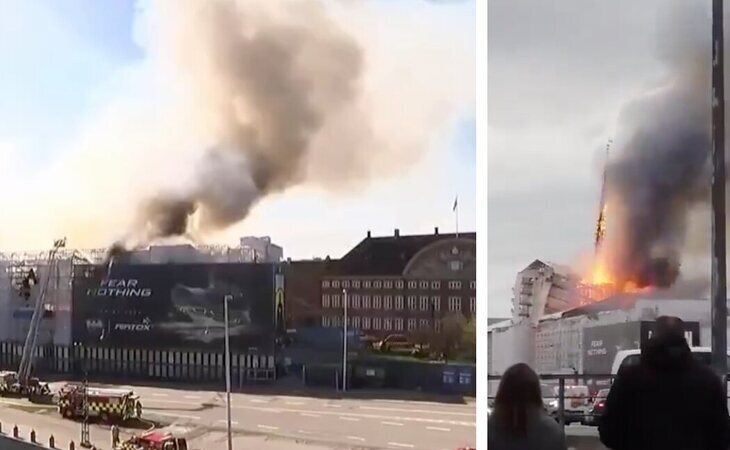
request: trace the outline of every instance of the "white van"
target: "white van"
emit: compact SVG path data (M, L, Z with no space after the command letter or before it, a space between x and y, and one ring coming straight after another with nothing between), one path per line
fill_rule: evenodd
M631 349L629 350L620 350L616 355L614 359L611 371L611 375L615 376L621 367L627 366L638 365L640 360L641 353L641 349ZM711 364L711 347L690 347L690 348L695 359L709 365ZM730 357L728 362L730 368Z

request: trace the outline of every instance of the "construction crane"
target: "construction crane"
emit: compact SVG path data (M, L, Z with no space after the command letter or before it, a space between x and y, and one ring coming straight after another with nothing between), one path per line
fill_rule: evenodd
M606 233L607 197L607 171L610 153L610 147L613 141L609 138L606 148L606 158L604 166L602 184L600 196L599 211L596 227L595 236L595 253L598 254L599 252Z
M44 394L47 389L47 385L40 383L36 380L31 378L32 365L42 318L44 313L43 307L50 280L55 268L57 262L56 258L58 251L66 246L66 238L55 240L52 250L49 253L47 262L48 274L43 282L35 303L33 313L25 342L17 376L17 387L18 393L29 396L36 394Z

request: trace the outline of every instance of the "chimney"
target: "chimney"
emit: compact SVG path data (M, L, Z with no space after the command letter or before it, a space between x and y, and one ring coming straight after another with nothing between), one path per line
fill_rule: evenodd
M394 234L395 237L399 237L400 236L400 232L399 229L396 228Z
M435 235L439 235L439 228L437 227L434 228L434 233Z
M367 238L371 238L371 232L369 229L367 232Z

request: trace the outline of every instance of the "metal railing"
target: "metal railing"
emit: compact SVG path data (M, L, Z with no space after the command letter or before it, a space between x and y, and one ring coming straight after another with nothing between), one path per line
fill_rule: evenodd
M609 389L613 381L614 375L592 374L540 374L540 378L543 391L543 401L549 413L563 426L574 422L578 422L589 425L597 425L600 415L591 412L596 401L598 392L602 389ZM498 388L498 382L502 379L501 375L488 375L488 400L491 407ZM571 390L578 386L584 386L588 388L588 395L566 395L566 387ZM574 401L582 404L579 408L566 408L566 401ZM546 387L550 392L544 391Z

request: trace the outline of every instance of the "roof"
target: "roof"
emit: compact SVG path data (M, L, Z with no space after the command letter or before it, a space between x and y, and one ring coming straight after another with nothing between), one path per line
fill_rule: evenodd
M333 267L332 272L341 274L398 276L402 274L407 264L420 250L438 241L457 238L456 234L434 234L425 235L402 235L382 237L367 237L340 259ZM458 233L458 238L476 240L476 232Z

